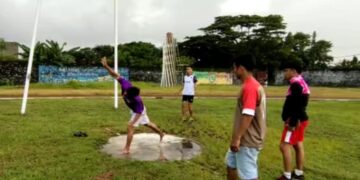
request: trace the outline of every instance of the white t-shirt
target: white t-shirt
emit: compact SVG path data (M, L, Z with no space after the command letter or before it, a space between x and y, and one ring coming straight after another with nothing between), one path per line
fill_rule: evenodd
M197 81L197 80L196 76L192 75L188 76L189 75L185 75L183 80L184 86L182 93L184 95L189 95L194 96L195 94L195 85Z

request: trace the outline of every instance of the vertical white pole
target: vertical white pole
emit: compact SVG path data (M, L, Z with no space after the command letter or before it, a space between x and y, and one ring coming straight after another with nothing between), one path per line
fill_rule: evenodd
M114 70L117 74L118 72L118 37L118 4L117 0L114 0L114 17L114 30L115 34L114 49ZM114 80L114 108L117 109L118 109L118 84L117 80Z
M161 83L161 87L167 87L167 66L166 68L167 64L167 43L165 42L167 42L166 40L163 44L163 49L162 64L162 72Z
M178 78L177 78L180 73L182 70L179 65L180 63L179 64L180 59L179 58L180 54L179 51L179 47L177 43L177 41L175 38L174 42L175 40L176 51L176 55L175 68L176 74L175 72L176 76L176 83L179 84L182 82L178 82Z
M165 74L166 72L165 78L166 76L166 87L169 87L170 85L169 76L170 78L169 71L169 61L170 55L169 46L167 42L166 48L167 46L166 57L166 66L165 70L166 68Z
M26 112L26 108L28 96L28 94L30 83L31 73L32 69L33 59L35 49L36 41L37 28L40 14L41 4L41 0L38 0L37 3L36 14L35 21L34 25L32 38L28 63L27 71L26 76L24 89L23 96L22 104L21 109L21 114L25 114Z
M173 78L172 65L173 57L173 53L172 49L173 50L172 44L173 43L169 44L169 63L168 67L169 75L169 86L173 86Z
M172 68L173 66L172 67L173 61L173 44L171 44L173 43L169 44L169 63L168 67L169 75L169 86L173 86L174 84L174 82L172 81L174 81Z
M164 42L162 49L162 70L161 81L160 86L163 87L164 87L164 81L165 83L164 78L164 71L165 67L164 63L165 53L165 44Z

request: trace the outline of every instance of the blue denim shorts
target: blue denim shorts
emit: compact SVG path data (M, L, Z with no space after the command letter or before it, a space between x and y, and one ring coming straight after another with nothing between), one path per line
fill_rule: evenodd
M241 146L239 151L235 153L229 150L228 151L226 155L226 165L230 168L237 169L238 175L240 179L257 179L258 177L258 169L257 162L259 151L257 148L252 148Z

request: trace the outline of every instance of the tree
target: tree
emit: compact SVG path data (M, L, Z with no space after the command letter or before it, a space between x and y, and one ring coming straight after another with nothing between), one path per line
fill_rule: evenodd
M0 38L0 53L2 53L2 49L3 51L6 47L5 40L2 38Z
M34 62L36 63L46 61L45 59L46 57L46 52L44 43L40 42L37 42L35 46L34 57ZM19 44L19 46L22 50L23 52L18 54L23 58L21 59L28 59L30 55L30 48L25 45L21 44Z
M333 57L329 55L332 46L331 42L323 40L318 40L320 41L316 41L312 47L310 48L309 53L310 62L309 65L310 69L319 69L323 70L328 68L329 64L333 61Z
M6 47L6 46L5 42L3 38L0 38L0 60L4 60L5 59L4 56L3 51Z
M353 56L353 58L351 62L352 65L356 65L360 63L357 57L355 56Z
M133 68L144 68L148 69L161 68L161 63L162 63L161 59L162 55L161 49L155 47L153 44L144 42L130 42L132 43L127 43L118 46L119 56L119 64L126 67Z
M236 50L236 48L229 43L226 43L221 37L214 35L206 35L204 36L200 36L188 37L188 40L184 42L179 44L180 52L181 55L185 55L191 57L196 60L193 66L200 67L210 67L227 68L231 65L231 61Z
M241 54L248 53L252 54L256 60L256 69L267 71L270 84L274 79L275 71L282 65L293 59L301 60L306 69L323 69L327 68L333 58L329 54L332 46L329 41L322 40L316 41L316 32L311 35L301 32L285 34L286 26L281 15L260 16L256 15L240 15L238 16L222 16L216 17L213 23L206 27L200 29L205 35L187 37L185 41L179 44L181 54L187 56L193 57L197 61L193 65L197 67L216 68L227 68L231 67L233 58Z
M288 33L286 37L285 37L283 49L286 53L285 57L288 56L296 56L302 61L304 65L304 69L308 69L310 65L309 51L311 44L311 36L307 34L300 32L294 34L290 33ZM282 61L286 61L286 57L285 59Z
M70 54L72 53L78 49L79 48L74 48L68 51L64 51L64 47L66 46L66 42L60 45L59 43L52 40L46 40L46 42L45 43L41 42L37 42L35 46L34 58L34 62L38 64L53 65L61 66L68 65L74 65L75 63L75 58ZM29 58L30 52L30 48L25 45L19 45L23 52L19 54L25 59Z
M285 24L282 17L278 15L260 16L255 15L251 16L247 15L241 15L239 16L221 16L215 18L215 22L205 28L201 28L205 35L199 36L189 37L182 43L180 43L180 48L181 54L192 57L199 60L195 62L194 66L199 67L224 68L228 68L232 66L232 59L240 54L249 53L255 56L258 69L269 71L272 75L280 64L278 59L282 51L280 51L282 46L283 36L285 33ZM271 75L269 79L273 79Z
M333 58L329 54L331 50L332 44L328 41L322 40L316 41L316 32L314 32L312 36L311 35L299 32L295 34L289 33L285 38L284 45L283 49L289 53L294 53L303 61L304 69L308 69L312 70L317 69L326 69L333 60Z
M75 58L75 64L79 66L91 66L98 65L100 56L97 55L95 51L91 48L83 48L67 52Z
M345 59L341 62L337 64L334 68L336 70L360 70L360 62L356 56L355 57L354 55L352 60L347 60Z
M192 57L184 56L180 56L178 59L178 65L183 66L191 66L193 65L195 61Z
M64 43L60 45L59 43L52 40L46 40L45 47L47 58L46 56L46 61L41 63L48 64L52 64L60 66L68 65L72 65L75 64L75 58L70 54L63 50L66 45L66 43ZM71 50L69 51L75 51L75 49Z
M74 48L68 51L66 51L66 53L72 55L75 59L75 64L81 66L94 66L99 65L99 59L104 56L110 59L111 61L113 58L114 50L113 46L109 45L99 45L92 48L87 47L83 48Z
M105 57L103 56L108 57L109 57L109 58L113 56L114 54L114 47L110 45L97 45L99 46L95 46L95 47L91 49L97 54L98 58Z
M38 64L50 65L63 66L72 66L76 65L83 66L92 66L99 65L99 59L104 56L105 56L112 60L114 56L114 48L109 45L99 45L92 48L87 47L83 48L76 47L69 50L65 50L66 43L59 44L58 42L51 40L47 40L44 42L37 42L35 47L34 62ZM151 43L139 42L131 42L118 46L120 66L126 67L139 68L143 68L152 69L161 67L161 58L162 56L161 49L157 48ZM23 52L19 54L24 58L28 58L30 53L30 48L24 45L19 45Z

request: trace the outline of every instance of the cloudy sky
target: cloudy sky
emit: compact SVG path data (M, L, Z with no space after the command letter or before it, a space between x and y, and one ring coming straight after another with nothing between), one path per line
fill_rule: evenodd
M318 37L331 41L334 45L332 55L337 57L356 54L360 54L360 0L355 0L119 0L119 42L143 41L150 42L160 46L164 40L166 32L173 32L176 38L181 41L184 37L201 34L198 29L206 26L213 22L214 17L222 15L255 14L265 15L272 14L279 14L283 16L287 25L287 30L293 32L300 32L311 33L317 30ZM114 23L113 17L114 11L113 0L42 0L42 4L38 35L38 40L52 39L61 42L67 42L69 47L80 46L93 46L103 44L112 44L114 35L113 31ZM15 41L29 45L31 40L37 0L0 0L0 36L8 41Z

